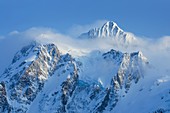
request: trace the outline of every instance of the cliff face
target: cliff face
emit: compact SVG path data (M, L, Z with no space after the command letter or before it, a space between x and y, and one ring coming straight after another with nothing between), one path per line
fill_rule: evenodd
M25 47L15 55L11 65L5 71L3 75L1 75L1 78L6 86L5 88L6 88L8 95L8 102L12 107L12 111L18 112L20 111L24 112L28 109L27 106L31 104L31 103L35 98L37 94L41 91L45 81L51 76L56 69L56 66L60 56L58 49L53 44L45 45L38 45L35 43Z
M88 81L84 79L82 79L81 74L85 71L89 71L82 67L85 65L80 61L74 59L71 55L67 54L61 54L57 48L54 44L40 45L42 44L33 43L25 47L15 54L14 58L11 64L5 71L1 76L0 90L1 96L0 104L1 108L1 112L22 112L20 113L29 112L39 112L43 113L50 112L57 112L61 113L66 112L99 112L110 111L114 108L121 97L124 96L119 92L124 92L123 94L127 93L130 87L132 82L137 83L142 76L143 78L143 66L148 65L147 59L143 56L141 52L130 53L124 53L114 50L104 53L100 55L101 61L110 62L117 67L116 72L111 75L110 85L106 87L99 82L95 80Z

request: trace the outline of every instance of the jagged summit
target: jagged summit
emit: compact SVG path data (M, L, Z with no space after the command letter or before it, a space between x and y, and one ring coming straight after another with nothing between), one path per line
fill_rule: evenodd
M139 79L143 76L143 66L145 66L145 61L139 59L141 58L140 52L132 53L123 53L119 51L113 50L98 55L95 61L89 60L78 61L72 57L68 54L61 54L58 49L54 44L47 44L43 45L36 42L32 42L32 43L24 47L19 51L15 55L10 66L6 70L0 77L0 97L3 99L0 99L0 112L18 112L25 113L23 112L34 113L46 113L47 111L52 113L57 112L61 113L69 111L75 112L80 111L84 112L87 111L98 112L102 112L108 109L111 111L117 103L122 95L118 95L118 90L124 90L127 92L133 82L137 83ZM84 72L85 72L86 77L95 76L98 78L89 80L81 78L83 76ZM100 84L105 80L107 75L108 87L106 87ZM91 65L98 65L93 68L90 68ZM108 66L105 68L103 67L103 63ZM101 83L95 82L100 79ZM83 107L79 107L79 105L83 105ZM95 55L91 56L94 57Z
M114 22L113 21L109 21L105 23L104 22L103 26L102 26L99 28L94 28L85 33L82 33L79 37L79 38L83 39L87 39L102 38L114 38L126 43L133 42L131 41L135 40L135 36L134 38L133 34L125 32Z
M116 23L112 21L109 21L107 22L101 27L104 32L105 30L106 36L116 36L118 32L123 32L123 30L119 28L119 27ZM103 33L103 38L105 36Z
M151 85L146 78L151 78L146 74L147 68L150 72L150 65L147 59L141 51L133 52L131 53L118 51L113 49L105 50L88 50L88 52L82 56L71 56L68 52L62 53L55 44L41 44L34 41L24 47L15 54L10 65L6 69L2 75L0 75L0 113L73 113L111 113L109 112L118 113L162 113L169 112L170 98L170 92L169 85L170 77L162 78L155 82L151 80ZM123 46L135 39L132 35L123 31L114 21L109 21L99 28L95 28L84 34L84 38L101 38L102 42L106 37L110 41L120 41ZM155 76L157 73L150 73ZM68 44L68 49L72 50ZM77 51L81 51L80 47ZM148 109L143 111L143 108ZM151 103L157 103L155 104L149 104Z
M43 88L45 83L54 73L57 70L56 76L60 76L62 72L62 76L67 76L65 77L66 79L69 74L71 81L73 76L75 77L76 75L76 69L74 65L74 62L70 55L66 54L67 55L61 55L57 47L53 44L47 44L43 45L36 42L33 42L28 45L24 47L19 51L16 53L13 59L11 64L0 77L0 94L2 99L0 99L0 112L4 113L9 112L16 113L21 112L19 113L24 113L28 110L28 106L30 106L33 101L38 94ZM62 83L64 81L58 80ZM69 70L64 70L67 69Z
M125 53L112 49L109 51L103 53L102 51L94 53L80 59L74 58L68 54L61 54L58 49L56 45L52 44L40 44L36 42L32 42L32 43L24 47L19 51L15 55L10 66L6 70L0 77L0 113L48 113L46 112L54 113L67 113L74 112L72 113L80 112L93 113L97 113L120 112L115 109L122 108L122 107L126 101L129 98L128 102L134 102L134 95L132 99L128 96L134 93L134 94L140 97L144 91L152 92L150 89L143 89L145 83L141 86L141 82L146 78L144 69L148 67L148 62L146 58L141 51L130 53ZM117 24L106 23L103 27L103 29L112 29ZM159 96L154 97L159 103L162 97L159 93ZM155 111L160 109L158 107L147 111ZM169 95L169 90L167 87L167 94L165 95ZM133 88L140 86L138 90ZM158 93L151 93L155 95ZM168 99L170 97L164 97ZM155 89L156 92L159 91ZM146 99L151 99L149 97ZM141 105L146 102L143 102ZM169 106L169 103L166 104ZM145 95L142 97L146 97ZM119 104L122 102L123 104Z

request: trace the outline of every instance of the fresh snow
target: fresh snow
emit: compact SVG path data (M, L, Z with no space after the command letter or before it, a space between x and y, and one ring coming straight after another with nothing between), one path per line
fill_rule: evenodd
M163 75L161 76L166 76L162 78L161 79L160 73L154 69L150 69L146 74L144 78L145 79L141 79L138 84L133 84L126 96L121 99L117 104L113 112L120 113L126 113L124 112L133 113L151 113L159 109L163 109L167 112L165 113L170 113L170 91L169 87L170 83L169 78L170 75ZM166 81L165 79L166 78ZM165 82L162 82L163 81Z
M100 83L105 87L109 86L111 78L115 75L118 70L118 65L114 65L116 64L113 62L104 60L102 56L102 52L100 51L95 51L91 53L88 56L84 56L84 57L77 59L81 61L83 65L82 68L80 75L80 79L89 81L91 80L95 80L95 81Z
M51 76L53 77L51 77L47 80L42 92L38 95L37 96L31 105L28 111L26 112L29 113L37 113L41 112L39 108L39 105L41 101L44 97L44 94L50 94L54 92L55 91L57 90L55 89L61 89L61 86L62 82L66 80L67 78L67 76L59 76L57 72L56 72Z
M120 81L123 80L122 86L123 88L116 89L118 96L118 101L115 106L110 112L111 104L115 102L113 101L110 102L103 111L105 113L111 113L109 112L118 113L157 113L158 110L162 110L166 113L170 113L170 70L165 64L166 72L161 71L162 67L157 66L153 66L152 62L148 64L148 59L143 55L142 50L134 53L126 53L126 48L124 53L117 51L122 54L118 57L112 56L113 49L110 55L105 59L103 55L105 53L110 52L110 49L119 48L115 46L122 46L127 48L130 43L138 39L132 34L124 31L114 22L110 21L105 23L101 28L95 28L91 30L87 33L83 33L79 38L86 38L83 40L76 39L77 45L68 45L75 40L68 40L67 43L54 42L57 46L59 48L61 57L63 58L69 54L71 55L70 59L66 57L67 61L64 60L58 64L58 66L65 65L60 69L55 70L50 76L39 76L38 78L43 81L44 81L44 85L41 91L37 93L36 97L31 104L19 104L17 100L11 101L9 96L10 92L6 89L7 94L6 95L8 103L14 107L21 107L21 105L28 108L27 113L43 113L55 109L56 106L60 106L62 92L66 96L68 96L67 103L71 103L71 105L75 104L77 108L66 109L66 113L70 110L79 110L76 112L85 112L87 113L96 111L88 111L91 110L95 110L102 104L104 99L107 94L107 90L111 87L111 81L116 76L118 72L123 74L123 76L119 76ZM37 59L37 55L35 51L29 50L29 54L26 56L21 56L21 58L14 63L9 66L10 72L8 77L1 77L0 81L6 81L10 83L9 79L12 77L10 75L14 75L24 68L28 68L32 62ZM71 89L63 89L62 84L66 81L72 82L72 74L74 71L74 67L78 73L78 83L76 83L76 88ZM43 54L49 59L51 64L49 66L49 62L46 62L42 65L46 65L49 70L51 69L51 65L54 59L47 53L51 51L49 51L41 45L39 47L43 50L45 50ZM130 75L138 72L140 80L136 83L132 78L126 78L126 74L131 77ZM132 79L130 82L130 87L127 91L124 86L128 79ZM93 101L89 96L94 93L95 97ZM69 90L73 90L73 94L67 95ZM49 73L41 67L42 73ZM119 81L114 81L115 83L112 87L117 85ZM53 102L53 99L59 99L58 102ZM28 87L26 87L21 90L25 92ZM96 97L94 91L99 90ZM42 36L48 38L48 35L43 34ZM113 97L108 99L114 100L117 97ZM162 61L164 57L163 56L159 63L163 63ZM104 45L103 45L102 41L108 42ZM27 98L23 96L22 100L26 100ZM74 63L71 59L75 59ZM152 60L150 56L149 61ZM136 56L129 59L132 56ZM84 108L85 105L88 108ZM50 96L56 94L55 96ZM43 109L45 111L40 111ZM2 88L1 84L0 88Z

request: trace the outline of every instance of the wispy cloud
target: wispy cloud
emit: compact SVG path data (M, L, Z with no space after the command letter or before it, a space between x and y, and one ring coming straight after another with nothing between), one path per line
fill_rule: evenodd
M0 36L0 40L4 39L4 36Z
M163 70L170 70L170 36L166 36L158 39L150 38L143 38L137 37L137 41L133 42L127 47L120 46L120 44L115 40L107 38L106 39L82 40L75 38L74 39L72 35L67 35L59 33L54 29L48 28L38 28L34 27L22 32L16 31L14 31L5 36L1 36L4 37L0 41L0 53L1 51L0 60L0 71L1 73L3 69L9 65L15 53L16 52L33 40L46 44L47 43L55 43L62 53L69 53L75 56L81 56L86 54L92 51L97 50L108 51L113 48L114 49L125 52L142 51L147 58L149 59L150 63L159 68ZM72 29L72 33L78 33L75 35L80 35L82 31L89 30L89 28L98 27L102 23L103 25L103 21L98 21L93 24L89 25L85 25L85 27L80 26L76 28L76 27Z
M102 26L106 21L107 23L107 20L99 20L95 21L95 22L91 24L81 25L76 24L72 26L72 27L68 29L67 34L68 34L73 37L77 37L82 33L86 32L93 28L97 28Z

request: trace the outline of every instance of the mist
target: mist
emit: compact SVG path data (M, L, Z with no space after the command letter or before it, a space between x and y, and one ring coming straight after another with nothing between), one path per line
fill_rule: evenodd
M23 32L15 31L11 32L5 36L1 36L0 39L0 53L1 51L0 58L0 73L2 73L7 66L11 63L12 59L16 52L20 50L23 46L27 45L32 41L34 40L38 42L43 44L54 43L59 49L62 54L69 53L73 56L75 57L79 57L88 55L89 53L93 51L98 50L105 52L109 51L111 49L120 50L118 51L127 52L142 51L144 56L146 56L151 65L156 68L163 72L169 72L170 70L170 36L168 36L162 37L158 39L150 38L143 38L135 36L136 40L128 45L124 46L122 46L123 44L118 41L114 39L109 38L101 39L79 39L70 35L62 34L57 32L57 30L48 28L31 28Z

